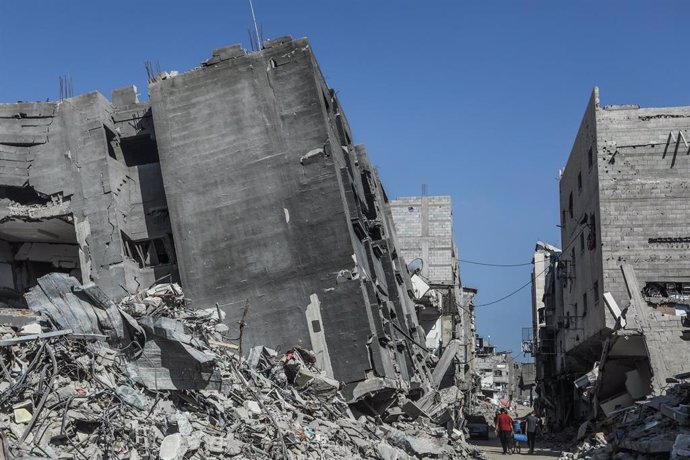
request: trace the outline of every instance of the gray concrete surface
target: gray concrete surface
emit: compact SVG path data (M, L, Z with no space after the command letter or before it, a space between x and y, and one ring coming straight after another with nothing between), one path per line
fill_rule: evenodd
M387 211L387 198L363 147L353 145L351 132L334 91L327 86L307 40L285 37L267 42L262 52L246 53L237 46L215 50L211 59L195 70L155 82L149 87L161 165L183 286L194 307L208 307L216 304L227 313L226 323L231 327L230 335L239 336L238 323L248 303L243 349L258 345L284 350L298 345L315 350L318 364L330 375L348 384L378 377L376 386L405 386L417 372L425 377L423 340L407 285L409 278L402 258L397 255L395 230Z

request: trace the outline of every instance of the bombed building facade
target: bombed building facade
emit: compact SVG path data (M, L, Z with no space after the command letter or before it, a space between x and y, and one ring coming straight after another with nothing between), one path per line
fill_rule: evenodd
M170 224L149 104L127 104L134 95L133 89L115 92L112 104L97 92L56 102L0 104L0 186L2 205L0 229L2 300L10 306L41 276L52 271L69 273L84 281L96 281L111 297L121 297L162 277L168 276L175 280L178 275Z
M400 198L391 201L390 207L397 232L399 250L404 259L410 262L417 260L421 261L418 275L429 285L429 289L422 297L418 303L420 321L427 335L427 346L433 349L443 349L454 338L461 338L452 317L458 313L458 307L462 302L462 298L456 248L453 235L452 202L450 196L420 196Z
M439 381L432 380L441 387L456 385L464 390L466 400L473 396L478 384L475 377L474 343L475 323L473 299L478 291L461 285L457 245L454 239L454 227L451 196L431 196L397 197L389 203L397 235L397 247L400 254L409 264L415 299L415 307L420 325L426 337L426 347L442 358L434 373L439 378L439 368L449 366Z
M553 265L557 288L548 292L563 297L552 301L554 308L556 330L550 353L542 353L540 368L569 377L568 393L575 396L569 410L557 409L558 416L564 425L585 415L577 409L587 404L589 415L610 414L648 395L660 393L676 375L688 372L687 355L689 351L687 313L690 306L690 258L688 250L688 228L690 224L690 192L687 179L690 168L688 133L690 126L690 107L644 108L633 105L600 107L598 89L594 88L566 167L560 179L560 197L562 252Z
M421 389L430 379L408 269L396 246L397 241L386 194L363 146L356 144L334 91L327 86L307 40L286 37L265 42L263 51L249 54L238 46L219 49L199 67L184 74L162 74L149 83L150 102L139 102L134 86L114 91L111 102L96 92L55 102L0 104L0 230L2 301L9 306L22 304L22 296L44 273L58 271L76 276L83 284L94 282L110 297L117 300L163 279L181 282L193 308L215 307L225 312L229 336L240 336L246 349L259 345L285 350L298 345L314 350L318 365L331 377L346 383L345 393L351 402L374 392Z

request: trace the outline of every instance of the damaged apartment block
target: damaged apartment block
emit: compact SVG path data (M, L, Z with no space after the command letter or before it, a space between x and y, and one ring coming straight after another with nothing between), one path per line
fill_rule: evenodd
M363 146L356 145L335 92L327 86L307 40L285 37L265 42L263 51L249 54L238 46L219 49L202 66L189 72L155 80L149 86L158 150L183 288L196 307L218 305L227 315L226 323L237 336L242 321L243 344L286 350L296 345L315 350L318 365L330 376L346 384L345 395L352 402L373 394L384 395L403 390L420 390L428 384L425 339L418 325L407 266L397 253L387 197Z
M174 281L178 276L170 224L149 105L138 103L134 86L114 92L112 104L97 92L55 102L0 104L0 266L1 300L8 305L23 305L22 294L35 285L39 277L51 272L67 273L85 283L96 282L110 297L119 298L150 285L157 279L168 276Z
M223 310L229 337L240 337L244 351L260 345L280 350L302 347L314 350L319 367L330 377L346 383L344 393L350 402L365 401L368 409L378 410L378 401L401 391L418 397L431 387L425 338L418 322L408 268L396 249L396 236L386 194L363 146L353 144L352 134L334 91L327 86L307 40L286 37L266 42L262 51L249 54L237 45L215 50L211 58L191 72L155 75L149 82L150 102L139 102L134 86L113 91L112 103L96 92L52 102L0 104L0 240L2 297L8 306L23 306L23 294L48 272L69 273L85 286L94 283L114 301L151 287L158 280L181 281L190 308Z
M541 253L539 266L535 262L535 277L543 267L548 274L541 277L544 297L535 299L539 316L538 323L541 356L537 357L541 380L539 388L555 418L565 425L589 415L610 415L652 394L660 394L671 383L690 371L687 359L690 348L690 260L688 256L690 201L688 178L690 171L690 107L642 108L635 105L599 106L599 90L595 88L584 116L566 167L560 179L560 202L563 249L537 247L535 258ZM578 396L572 399L562 398L570 391Z

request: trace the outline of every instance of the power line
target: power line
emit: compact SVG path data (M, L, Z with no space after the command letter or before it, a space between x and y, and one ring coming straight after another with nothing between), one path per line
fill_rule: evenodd
M526 287L532 284L532 279L515 290L505 296L494 301L482 304L475 304L474 307L479 307L492 305L507 299L511 297L519 292ZM550 267L548 267L534 277L535 278L546 272Z
M517 267L529 265L532 265L532 262L515 264L496 264L488 263L473 261L462 259L458 259L459 262L461 262L470 264L486 266L495 267Z
M475 305L475 307L486 307L505 300L513 296L531 284L532 284L532 278L529 281L518 288L509 294L502 297L491 302L484 303ZM561 254L566 254L566 251L577 241L577 237L589 227L589 225L584 225L573 237L573 239L561 250ZM547 271L551 267L547 267L538 274L533 278L536 278Z

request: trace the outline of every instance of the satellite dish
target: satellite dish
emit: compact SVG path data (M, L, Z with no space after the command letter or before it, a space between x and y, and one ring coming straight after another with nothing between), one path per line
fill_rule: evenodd
M414 275L415 274L420 274L423 268L424 264L423 260L420 258L416 258L410 262L407 266L409 272Z

